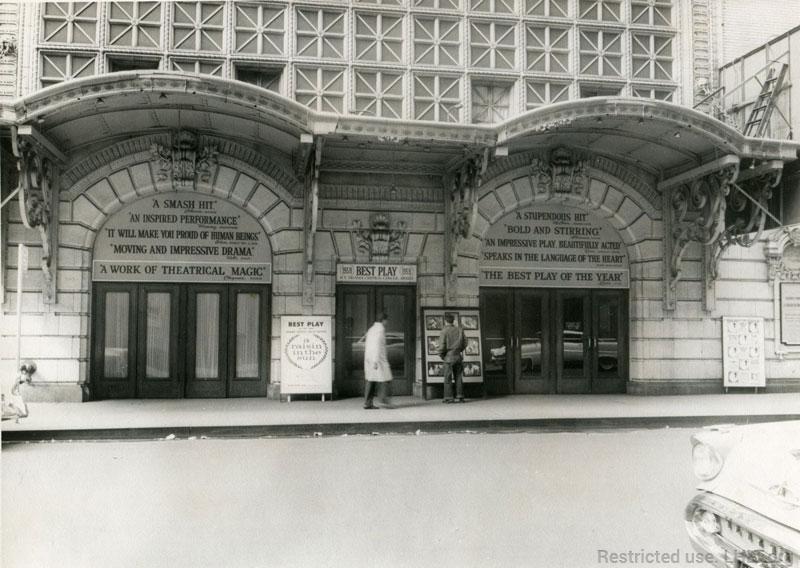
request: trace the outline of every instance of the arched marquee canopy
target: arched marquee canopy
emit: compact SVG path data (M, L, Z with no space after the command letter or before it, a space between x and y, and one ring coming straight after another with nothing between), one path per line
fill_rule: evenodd
M548 105L495 125L467 125L335 115L315 112L280 95L246 83L211 77L159 71L139 71L108 74L54 85L0 107L0 121L12 130L15 149L25 171L41 163L35 156L43 156L63 171L90 160L98 152L122 141L182 131L232 142L268 158L296 180L296 198L306 198L306 208L316 208L320 171L378 171L438 175L459 193L458 211L472 204L489 161L537 153L540 167L549 176L571 165L547 159L556 148L569 147L574 154L614 160L647 184L660 199L669 236L666 246L672 281L678 281L682 251L691 239L710 245L712 276L715 257L732 242L742 243L742 234L763 227L763 206L778 183L784 163L798 159L799 142L748 138L730 126L700 112L662 101L624 98L593 98ZM741 207L745 219L735 226L726 226L726 202L744 192L752 203ZM447 205L451 226L463 227L455 209ZM22 189L49 193L49 187L30 187ZM41 220L28 218L29 226L42 226ZM36 176L27 176L35 186Z

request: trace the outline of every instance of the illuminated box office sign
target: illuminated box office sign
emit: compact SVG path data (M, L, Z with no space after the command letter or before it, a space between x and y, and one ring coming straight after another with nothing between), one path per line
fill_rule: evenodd
M585 210L552 204L537 204L506 215L492 225L485 235L481 249L479 282L481 286L599 288L629 288L629 267L626 247L616 230L602 219Z
M341 263L337 265L337 282L350 283L408 283L415 284L417 277L417 267L413 264L389 264L367 263Z
M178 192L141 199L113 216L100 231L95 244L92 277L94 281L155 282L232 283L263 284L271 282L271 249L266 233L255 219L232 204L210 195Z

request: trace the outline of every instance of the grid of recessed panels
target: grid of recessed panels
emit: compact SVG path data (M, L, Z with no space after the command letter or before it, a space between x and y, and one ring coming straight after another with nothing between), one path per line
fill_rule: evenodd
M228 1L132 2L50 2L39 5L41 26L38 32L38 88L66 80L125 69L156 68L238 79L280 92L315 110L343 114L454 122L498 122L535 107L580 97L617 94L672 100L676 92L677 7L673 0L387 0L238 2Z

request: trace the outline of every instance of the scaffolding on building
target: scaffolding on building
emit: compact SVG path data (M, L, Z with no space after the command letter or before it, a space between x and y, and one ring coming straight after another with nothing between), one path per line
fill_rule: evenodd
M719 69L717 89L703 97L693 108L704 111L732 126L747 136L777 139L794 139L796 130L800 127L800 112L796 118L792 114L792 101L798 97L792 93L793 77L800 81L800 66L796 65L792 68L792 59L800 60L800 25L775 38L769 42L724 65Z

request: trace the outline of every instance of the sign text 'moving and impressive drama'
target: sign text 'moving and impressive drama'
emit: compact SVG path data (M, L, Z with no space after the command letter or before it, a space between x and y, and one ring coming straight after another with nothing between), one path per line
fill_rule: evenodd
M602 288L629 288L629 264L625 245L616 230L598 216L584 210L556 204L536 204L504 216L490 227L484 238L480 259L480 286Z
M271 283L271 249L266 233L254 218L226 201L210 195L184 192L177 192L141 199L113 216L99 232L95 246L92 278L96 281L185 282L225 283Z

